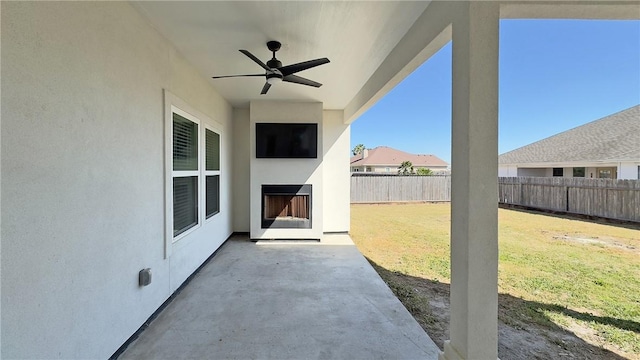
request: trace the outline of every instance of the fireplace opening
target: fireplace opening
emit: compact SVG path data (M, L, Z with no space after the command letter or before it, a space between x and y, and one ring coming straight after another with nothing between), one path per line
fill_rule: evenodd
M262 228L311 228L311 185L307 184L303 185L262 185Z
M309 199L309 195L265 195L264 206L265 219L270 220L291 220L293 221L303 219L309 220L309 210L308 205Z

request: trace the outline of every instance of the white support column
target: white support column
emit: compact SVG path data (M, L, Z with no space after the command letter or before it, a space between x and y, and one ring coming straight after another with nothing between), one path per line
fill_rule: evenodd
M450 340L444 344L444 352L440 354L440 360L475 359L497 359L497 306L498 228L497 213L498 99L499 5L495 2L471 1L459 4L461 11L457 12L452 24L453 52L452 179L451 268L451 299Z

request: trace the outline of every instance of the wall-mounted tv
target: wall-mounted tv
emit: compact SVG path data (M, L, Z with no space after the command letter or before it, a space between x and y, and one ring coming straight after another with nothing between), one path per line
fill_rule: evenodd
M318 125L314 123L256 123L256 158L317 158Z

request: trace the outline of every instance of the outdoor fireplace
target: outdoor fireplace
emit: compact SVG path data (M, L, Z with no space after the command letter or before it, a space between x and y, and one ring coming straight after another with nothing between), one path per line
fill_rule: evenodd
M302 228L311 228L312 216L311 211L312 191L312 185L308 184L302 185L262 185L262 228L293 228L297 229Z

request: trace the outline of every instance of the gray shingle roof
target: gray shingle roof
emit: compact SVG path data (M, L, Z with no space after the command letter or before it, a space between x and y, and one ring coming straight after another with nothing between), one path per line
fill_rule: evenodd
M574 162L613 161L631 160L640 161L640 104L630 108L555 135L503 154L499 156L499 164L551 163Z

